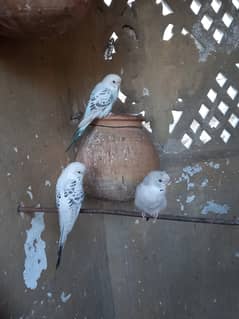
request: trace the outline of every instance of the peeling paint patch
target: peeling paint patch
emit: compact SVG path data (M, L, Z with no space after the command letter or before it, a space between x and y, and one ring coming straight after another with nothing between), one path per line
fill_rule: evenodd
M147 88L143 88L143 96L149 96L150 94L149 89Z
M41 275L42 271L47 269L47 260L45 252L45 248L46 246L45 242L41 239L41 235L45 228L44 217L44 213L36 212L31 222L31 228L26 231L27 236L26 241L24 245L25 254L26 256L25 260L23 276L26 287L34 290L37 286L37 282Z
M195 187L195 184L190 182L189 184L188 182L187 189L188 190L189 190Z
M201 182L200 187L206 187L208 184L208 179L206 178Z
M189 188L193 186L194 187L192 184L194 183L190 183L190 177L191 177L198 173L202 171L202 167L198 164L197 164L193 166L187 166L183 168L183 172L181 176L174 182L179 183L183 181L186 181L189 186L190 184ZM187 187L188 189L188 186Z
M71 298L71 293L67 295L66 295L64 291L62 292L60 297L62 302L65 303Z
M193 176L198 173L202 171L202 167L198 164L197 164L193 166L188 166L183 168L183 171L188 174L188 175L192 177Z
M213 161L209 162L208 162L205 164L212 168L217 169L221 168L220 167L220 164L219 163L215 163Z
M201 214L203 214L205 215L211 212L211 213L220 214L227 214L230 207L226 204L219 204L214 201L207 201L207 203L203 208L201 212Z
M48 180L45 181L45 186L47 187L51 187L51 182Z
M194 193L193 195L187 196L186 200L186 204L187 202L188 204L194 201L195 197Z
M184 206L181 201L181 198L176 198L176 200L179 204L180 206L180 210L183 211L184 211Z
M180 210L183 211L184 211L184 206L180 201Z

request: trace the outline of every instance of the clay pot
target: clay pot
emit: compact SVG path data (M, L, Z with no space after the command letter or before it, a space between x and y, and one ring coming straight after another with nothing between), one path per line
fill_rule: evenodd
M38 34L46 36L53 34L60 34L65 33L66 29L78 23L80 18L84 16L88 8L91 1L87 0L36 0L32 1L26 0L0 0L0 35L11 37L28 36L32 34Z
M128 115L112 115L104 119L95 121L83 136L80 141L76 160L85 163L87 168L87 172L85 178L85 187L86 193L93 197L111 200L127 201L134 198L135 190L138 183L141 182L145 175L152 170L159 169L159 160L158 155L153 146L149 134L142 125L143 117Z

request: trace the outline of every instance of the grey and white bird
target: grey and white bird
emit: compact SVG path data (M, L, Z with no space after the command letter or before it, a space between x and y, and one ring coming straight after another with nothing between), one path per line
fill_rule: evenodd
M91 94L88 102L86 108L83 118L79 124L72 138L72 142L71 143L66 150L67 152L71 147L72 145L76 143L79 138L94 119L99 118L103 118L107 116L111 112L113 105L117 99L120 88L121 80L121 76L114 74L110 74L105 76L102 81L97 84L94 88Z
M68 235L71 231L76 221L78 216L84 199L83 180L86 168L85 169L85 165L79 162L72 162L63 170L57 181L56 186L56 203L59 217L60 237L58 245L58 256L56 265L56 269L59 267L61 259L62 252Z
M167 204L166 195L166 188L170 181L168 174L164 171L151 171L136 188L135 199L135 205L142 213L143 217L149 215L155 218L157 218L159 214L162 210L166 208Z

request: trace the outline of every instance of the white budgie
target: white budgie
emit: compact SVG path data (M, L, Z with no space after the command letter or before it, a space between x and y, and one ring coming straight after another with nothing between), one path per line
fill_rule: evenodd
M168 175L165 171L151 171L136 188L135 199L135 205L142 213L144 217L148 214L156 219L161 211L161 210L165 209L167 205L166 194L166 188L169 183L170 179Z
M121 81L121 77L115 74L110 74L105 76L102 81L97 84L94 88L90 96L83 118L79 124L73 136L72 141L66 151L68 151L72 145L76 143L79 138L94 119L99 118L103 118L107 116L111 111L113 105L117 99L120 88Z
M56 186L56 202L59 215L60 237L58 247L58 257L56 265L56 269L59 267L61 259L62 251L68 235L71 231L76 221L79 214L84 197L83 182L83 178L86 170L85 165L79 162L72 162L63 170L57 181Z

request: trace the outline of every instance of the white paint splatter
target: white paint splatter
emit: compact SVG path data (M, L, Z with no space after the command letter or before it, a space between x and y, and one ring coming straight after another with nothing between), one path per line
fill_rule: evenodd
M135 221L135 224L139 224L139 220L137 218Z
M220 164L219 163L215 163L212 161L205 164L212 168L217 169L218 169L220 168Z
M45 186L47 187L51 187L51 182L48 180L45 181Z
M208 184L208 179L206 178L201 182L200 186L202 187L206 187Z
M150 94L149 89L147 88L143 88L143 96L149 96Z
M38 139L39 137L39 135L37 134L35 134L35 138Z
M180 210L183 211L184 211L184 206L180 201Z
M48 298L52 298L52 293L50 292L47 293Z
M62 292L60 297L62 302L65 303L71 298L71 293L67 295L66 296L64 291Z
M176 200L180 205L180 210L183 211L184 211L184 206L181 201L181 198L176 198Z
M186 204L187 202L188 204L194 201L195 197L194 193L193 195L187 196L186 200Z
M13 148L16 153L18 152L18 148L16 146Z
M41 239L41 235L45 228L44 217L44 213L36 212L31 222L31 228L26 231L27 237L24 245L25 255L26 255L24 267L23 277L27 288L34 289L37 287L37 282L41 275L42 271L47 269L47 260L45 252L45 248L46 246L45 242Z
M187 166L183 168L183 171L188 174L188 175L192 177L193 176L198 173L202 171L202 167L198 164L197 164L193 166Z
M219 214L227 214L230 207L226 204L219 204L212 200L213 201L207 201L207 203L203 208L201 212L201 214L207 215L209 212Z
M188 190L189 190L195 187L195 184L191 182L189 184L188 182L187 189Z
M9 172L7 172L7 176L11 176L11 173Z
M191 177L201 172L202 171L202 167L198 164L197 164L193 166L187 166L183 168L183 172L181 176L175 181L176 184L182 182L182 181L186 181L187 185L187 190L194 187L195 186L193 182L192 184L190 181L190 177Z
M30 159L30 155L28 153L27 158L28 161Z

